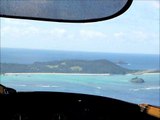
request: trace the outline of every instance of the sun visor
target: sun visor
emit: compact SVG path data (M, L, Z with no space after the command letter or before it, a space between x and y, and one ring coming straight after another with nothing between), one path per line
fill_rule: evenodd
M110 19L118 16L125 12L130 6L133 0L0 0L0 17L19 18L23 19L42 20L50 21L67 22L93 22Z

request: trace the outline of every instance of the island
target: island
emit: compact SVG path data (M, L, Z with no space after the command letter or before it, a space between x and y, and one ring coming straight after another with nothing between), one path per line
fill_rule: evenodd
M102 60L64 60L45 62L36 62L32 64L24 64L6 63L1 63L0 70L1 68L1 74L8 73L79 73L96 74L126 74L135 72L135 71L124 68L110 61L105 59L100 59Z

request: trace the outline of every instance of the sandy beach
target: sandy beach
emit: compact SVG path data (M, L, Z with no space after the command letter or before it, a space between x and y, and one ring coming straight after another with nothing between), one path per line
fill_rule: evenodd
M106 74L108 73L104 74L98 74L94 73L96 74L84 73L6 73L3 75L9 76L24 75L73 75L77 76L75 75L89 76L110 76L111 74ZM134 73L124 74L127 75L149 75L154 74L152 75L156 74L160 74L160 73L154 72L156 73L146 73L148 72L139 74ZM112 74L114 75L115 75L117 74Z
M77 75L90 76L94 76L92 75L98 76L102 75L103 76L108 76L111 74L95 74L81 73L5 73L4 75L8 76L6 75L10 76L8 75Z

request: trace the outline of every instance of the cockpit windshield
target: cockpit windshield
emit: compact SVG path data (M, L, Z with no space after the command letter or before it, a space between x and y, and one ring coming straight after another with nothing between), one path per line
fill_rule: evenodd
M106 21L90 23L64 23L16 19L6 18L0 18L1 22L0 32L1 30L0 53L1 57L0 58L1 69L0 78L0 84L16 89L18 91L44 91L78 93L89 94L114 98L134 103L146 103L160 106L159 98L160 90L159 82L160 82L159 44L159 10L160 8L158 0L135 0L129 10L119 17Z

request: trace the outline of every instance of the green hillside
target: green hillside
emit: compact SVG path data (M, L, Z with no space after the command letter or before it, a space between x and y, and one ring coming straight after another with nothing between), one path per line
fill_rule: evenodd
M107 60L63 60L61 61L43 62L36 62L33 64L16 64L2 63L1 66L1 73L33 73L42 73L40 72L47 73L53 73L51 72L58 73L95 73L99 74L103 73L114 74L125 74L131 72L131 70L126 69L119 66Z

